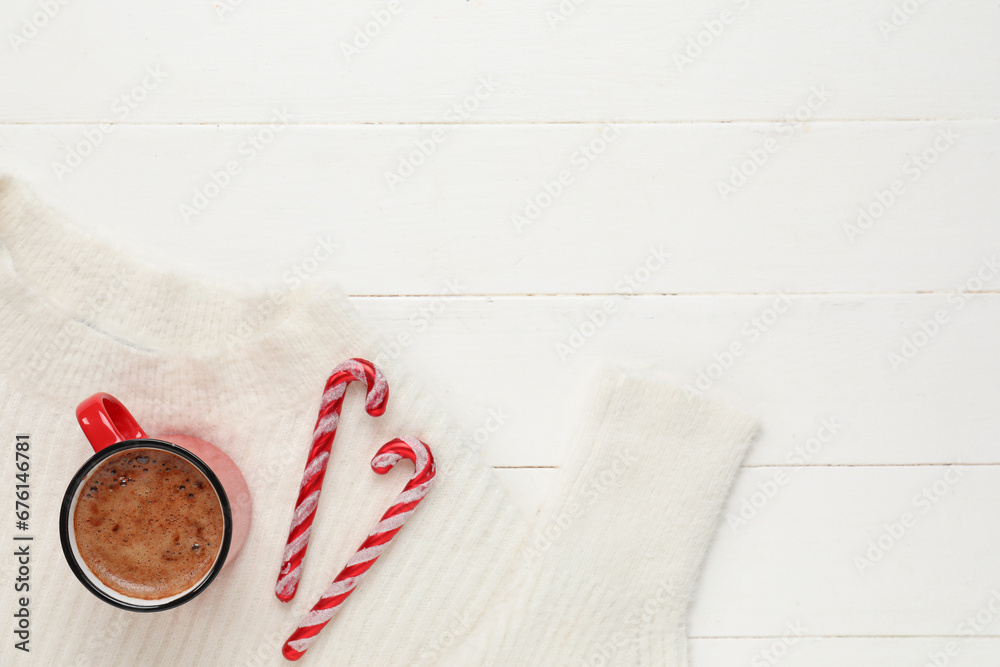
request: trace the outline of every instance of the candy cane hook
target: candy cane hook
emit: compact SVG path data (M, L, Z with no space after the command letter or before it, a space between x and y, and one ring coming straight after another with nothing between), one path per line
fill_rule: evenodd
M355 381L363 382L367 389L366 410L370 416L377 417L384 413L388 397L388 388L384 374L368 360L353 358L337 366L332 372L326 384L313 436L313 442L309 451L275 590L277 598L286 603L295 596L301 574L301 570L329 458L340 417L344 398L348 385Z
M370 464L377 474L387 474L402 457L414 462L415 471L412 477L392 505L310 612L287 640L282 651L285 658L292 661L298 660L315 640L319 633L338 611L346 599L354 590L429 490L434 480L435 468L433 456L426 444L414 438L406 437L392 440L380 448Z

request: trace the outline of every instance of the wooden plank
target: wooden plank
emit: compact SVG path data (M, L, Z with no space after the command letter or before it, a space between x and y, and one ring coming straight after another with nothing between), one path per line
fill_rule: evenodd
M93 121L113 115L112 101L142 85L146 66L160 68L165 77L143 108L127 120L146 122L258 122L268 119L275 105L288 105L299 122L441 122L456 103L478 102L470 118L478 122L637 120L641 121L783 119L807 103L813 87L826 86L831 99L809 113L814 118L995 118L1000 107L1000 88L983 84L1000 76L995 37L1000 24L1000 13L993 3L873 3L827 0L802 5L729 0L698 6L644 0L632 3L550 2L463 3L366 0L335 6L316 1L287 6L231 0L178 2L137 12L126 0L87 4L8 2L3 23L7 54L0 62L0 119L7 121ZM496 90L475 101L480 76L496 80Z
M803 640L789 644L780 664L800 665L853 664L922 664L920 656L944 650L947 643L955 640L959 649L948 664L994 664L976 661L975 656L1000 656L1000 581L991 565L1000 546L1000 535L986 527L984 510L1000 503L1000 466L883 466L805 468L747 468L739 472L694 596L688 631L694 639L692 665L749 664L786 634ZM536 507L545 497L527 490L551 485L558 470L498 470L507 488L518 487L522 507ZM868 663L812 659L826 650L833 656L853 656L867 647L874 651ZM891 647L898 647L911 661L873 661ZM836 637L873 637L877 639L847 641Z
M136 9L122 0L85 4L13 0L4 15L8 55L0 60L0 172L17 172L84 227L132 246L158 264L232 280L288 285L290 276L337 280L388 339L383 365L406 363L438 393L495 466L498 475L526 519L537 515L568 451L588 378L608 363L647 372L760 416L763 428L733 489L691 611L691 663L697 665L985 665L1000 662L1000 580L990 575L1000 543L987 518L1000 499L997 405L1000 299L993 266L1000 204L988 197L1000 172L1000 90L996 40L1000 11L993 3L833 2L780 6L733 0L696 7L666 3L408 3L404 0L362 0L346 5L302 2L293 9L232 0ZM334 259L311 268L304 260L331 242L340 245ZM219 191L195 214L183 213L213 186Z
M745 469L739 476L725 510L726 515L710 552L691 614L690 633L695 636L779 636L788 623L801 623L808 635L1000 635L1000 581L991 565L1000 546L1000 535L989 527L983 508L996 507L1000 499L1000 466L912 467ZM729 520L740 511L744 500L753 499L781 471L788 478L766 502L756 499L757 513L741 525Z
M842 123L798 125L789 135L780 124L630 125L614 128L588 124L454 127L390 126L202 126L127 126L102 134L99 127L72 125L0 126L0 169L20 174L80 224L130 241L169 266L231 279L282 281L298 270L322 238L338 243L342 251L309 274L335 279L349 294L439 294L453 286L468 294L682 293L950 291L999 247L996 228L1000 199L983 196L1000 176L1000 122L959 123ZM431 143L435 132L445 132L445 141L393 192L384 175ZM733 181L733 169L755 172L723 202L717 184ZM73 152L98 140L100 144L67 173ZM512 220L533 214L527 201L549 205L525 226ZM607 149L585 158L590 143ZM769 155L759 170L750 156ZM859 208L872 211L874 218L859 217ZM995 279L981 288L997 290Z
M1000 396L992 378L1000 374L1000 344L993 333L1000 327L999 295L974 295L957 308L943 295L796 296L783 314L774 309L787 305L774 297L740 296L635 297L615 300L603 326L590 326L605 301L602 297L470 298L442 301L418 298L355 298L354 303L389 339L380 363L408 365L449 404L470 435L485 425L491 409L505 416L501 428L480 433L484 455L495 465L558 465L565 455L590 377L609 364L652 374L677 387L691 386L704 395L755 414L763 426L747 458L749 465L983 462L997 463L1000 422L989 417ZM921 333L941 310L948 317L932 338ZM906 361L893 368L892 354ZM743 353L731 354L735 343Z

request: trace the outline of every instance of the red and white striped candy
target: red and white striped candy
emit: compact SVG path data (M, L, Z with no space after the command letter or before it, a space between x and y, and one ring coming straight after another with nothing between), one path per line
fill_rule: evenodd
M379 474L387 474L402 457L415 463L414 475L371 533L284 645L282 652L287 660L298 660L315 640L319 633L337 612L393 538L426 494L434 481L435 467L433 456L426 444L414 438L406 437L392 440L379 449L371 464L374 471Z
M302 566L329 458L340 417L347 385L355 381L363 382L367 388L366 411L376 418L384 413L388 397L387 383L383 373L368 360L353 358L337 366L331 374L326 384L314 432L312 445L309 451L275 590L277 598L286 603L294 597L300 579Z

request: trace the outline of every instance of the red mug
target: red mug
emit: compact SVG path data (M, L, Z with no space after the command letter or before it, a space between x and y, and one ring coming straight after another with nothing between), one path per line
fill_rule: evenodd
M215 445L191 435L167 435L160 439L150 438L120 401L106 393L97 393L80 403L76 411L78 421L95 453L80 469L71 481L64 496L60 516L60 533L63 551L69 565L81 583L101 599L117 607L134 611L158 611L179 606L202 592L226 565L234 561L248 536L251 519L251 499L246 480L233 460ZM222 510L224 539L210 571L190 588L165 598L155 599L133 598L107 586L88 568L80 554L75 535L73 516L82 487L103 462L120 452L139 448L165 451L180 457L203 474L214 490Z

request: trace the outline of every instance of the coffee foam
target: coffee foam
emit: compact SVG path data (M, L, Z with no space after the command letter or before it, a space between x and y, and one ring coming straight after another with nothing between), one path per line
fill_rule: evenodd
M146 600L168 598L190 589L212 569L224 539L224 517L218 495L206 477L189 461L168 451L149 448L136 448L117 453L100 464L81 487L73 519L77 548L84 563L99 580L111 589L125 596Z

